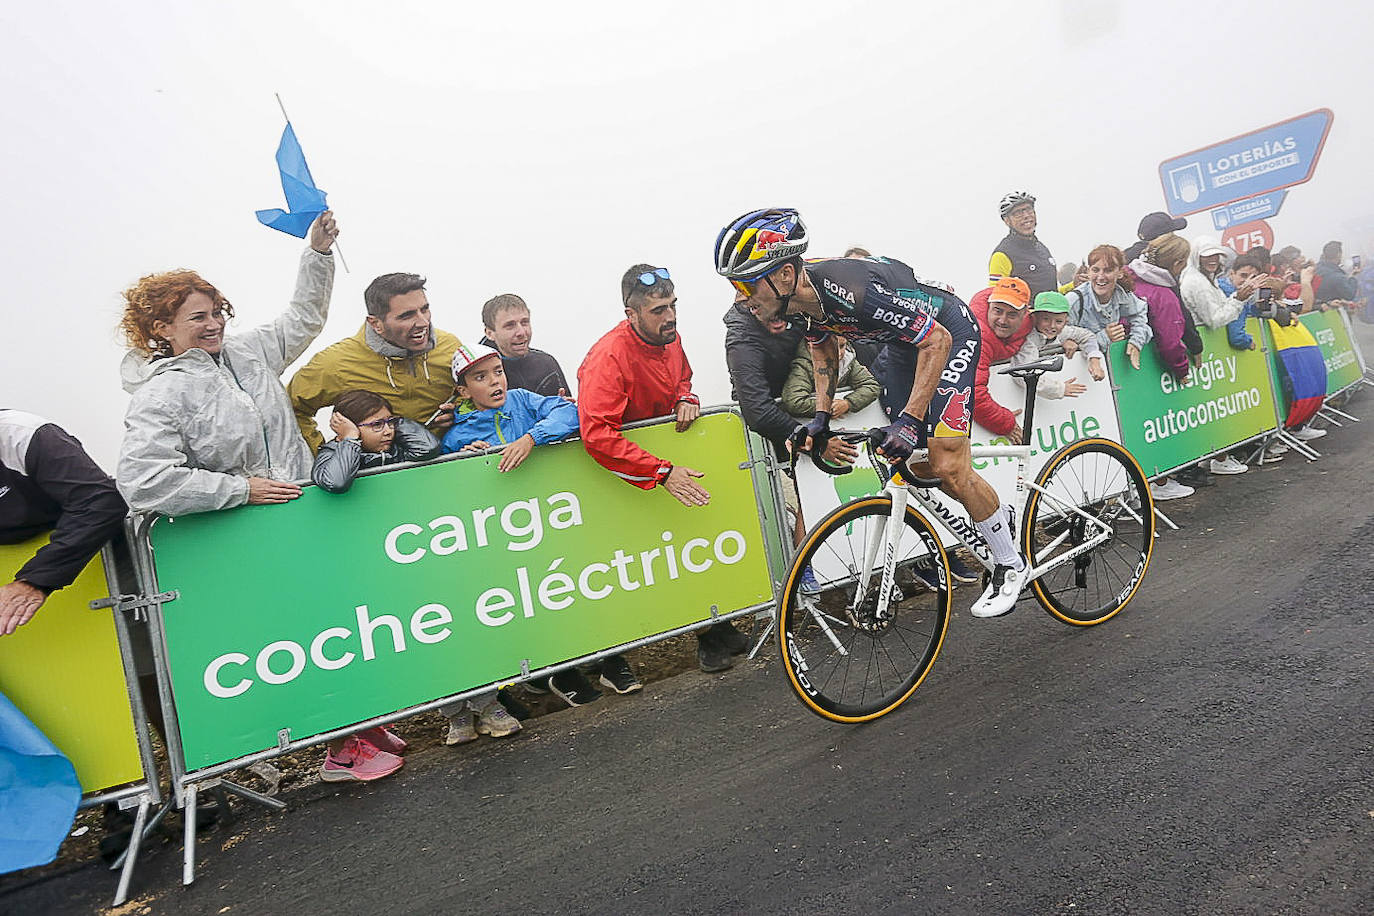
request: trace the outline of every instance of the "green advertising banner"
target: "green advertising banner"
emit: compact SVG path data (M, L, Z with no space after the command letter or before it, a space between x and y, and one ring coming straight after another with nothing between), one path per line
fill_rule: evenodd
M1116 401L1123 444L1132 452L1148 476L1154 477L1277 427L1273 392L1266 355L1260 349L1236 350L1230 346L1224 329L1198 328L1205 346L1199 367L1193 368L1186 382L1178 383L1160 361L1154 346L1147 346L1140 356L1140 370L1133 369L1125 354L1125 342L1114 343L1109 352L1112 379L1117 386ZM1247 329L1258 340L1260 336L1257 318L1248 320Z
M594 463L577 442L538 447L520 468L502 475L495 456L451 460L362 478L343 496L311 487L293 503L159 520L151 532L159 585L180 594L163 608L171 673L188 772L274 746L283 728L296 740L519 674L604 649L773 599L740 417L726 413L705 415L681 435L669 424L627 431L626 437L675 464L703 471L711 505L688 510L661 488L647 491L631 486Z
M72 761L83 792L87 794L143 778L142 765L112 610L91 611L88 602L110 596L100 556L92 560L70 586L52 593L32 619L9 636L0 637L0 690ZM20 544L0 545L0 575L7 583L48 539L46 535Z
M1316 338L1327 368L1327 395L1334 394L1360 381L1363 375L1349 331L1338 310L1333 309L1325 312L1313 312L1301 315L1299 319Z

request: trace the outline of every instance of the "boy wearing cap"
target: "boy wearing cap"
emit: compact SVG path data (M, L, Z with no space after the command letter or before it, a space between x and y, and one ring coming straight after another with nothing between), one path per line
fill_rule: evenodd
M576 405L562 397L541 395L519 388L508 390L503 361L498 350L486 348L472 348L459 343L452 361L452 370L458 396L464 402L457 408L453 425L443 439L443 453L480 451L504 446L498 466L500 472L512 471L526 460L534 446L560 440L576 433L579 426Z
M1087 358L1089 375L1098 382L1105 378L1101 348L1094 333L1084 328L1068 325L1069 302L1064 295L1056 291L1048 291L1037 294L1031 313L1032 328L1018 353L1011 358L1011 365L1023 365L1039 359L1042 349L1055 345L1062 346L1066 357L1070 358L1081 349ZM1074 377L1061 381L1043 375L1037 388L1037 396L1053 399L1078 396L1086 391L1086 386Z
M1009 360L1017 354L1031 330L1028 314L1030 291L1025 281L1014 277L1004 277L972 298L968 306L980 329L981 345L973 392L974 401L973 420L995 434L1007 437L1012 444L1021 444L1025 439L1017 419L1020 410L1011 410L997 403L987 389L991 363Z
M526 460L534 447L575 435L578 428L577 408L563 397L542 395L519 388L508 390L503 361L498 350L483 347L475 348L459 343L450 364L460 405L455 409L454 422L442 441L442 453L467 453L502 447L497 469L503 473L514 470ZM501 738L521 730L519 722L507 714L491 693L439 709L450 721L444 744L455 745L477 740L479 733ZM552 676L553 690L573 705L581 705L568 697L590 701L599 695L575 669ZM536 692L546 692L549 682L525 685Z

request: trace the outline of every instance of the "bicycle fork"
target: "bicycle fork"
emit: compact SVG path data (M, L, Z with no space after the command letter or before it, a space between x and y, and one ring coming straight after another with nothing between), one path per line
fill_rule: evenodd
M865 554L865 559L853 605L848 609L855 626L863 626L858 614L870 589L875 565L880 549L882 552L882 571L877 598L874 609L874 617L879 622L891 619L890 602L895 586L896 561L904 528L904 517L908 501L908 493L904 487L890 487L891 506L887 523L873 528L869 533Z

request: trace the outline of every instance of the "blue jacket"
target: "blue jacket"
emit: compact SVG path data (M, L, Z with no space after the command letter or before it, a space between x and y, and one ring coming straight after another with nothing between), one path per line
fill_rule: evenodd
M1255 314L1253 306L1248 300L1243 307L1239 316L1226 325L1228 341L1232 348L1241 350L1250 349L1255 345L1253 339L1246 329L1246 320ZM1217 276L1217 285L1227 296L1234 296L1236 288L1227 276Z
M522 389L512 389L507 392L506 402L502 407L482 410L470 409L465 412L460 408L453 425L443 438L442 453L452 453L475 441L485 441L494 446L510 443L527 434L531 435L537 446L556 441L577 433L579 421L575 404L557 396L544 396Z

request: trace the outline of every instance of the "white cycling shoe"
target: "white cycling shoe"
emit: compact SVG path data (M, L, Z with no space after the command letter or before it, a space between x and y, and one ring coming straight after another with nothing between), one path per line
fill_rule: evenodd
M996 565L992 574L990 584L983 594L971 607L970 612L974 617L991 618L1004 615L1013 610L1021 592L1028 582L1031 568L1022 556L1023 567L1017 571L1001 564Z

